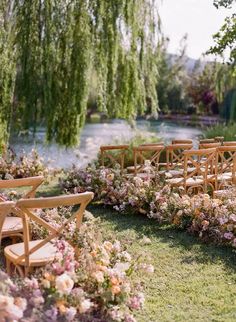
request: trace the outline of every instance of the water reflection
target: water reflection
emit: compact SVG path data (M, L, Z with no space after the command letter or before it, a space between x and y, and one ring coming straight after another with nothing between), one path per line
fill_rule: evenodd
M62 148L55 144L46 145L44 142L44 138L45 134L43 130L38 131L35 140L25 139L21 137L15 138L11 145L17 154L22 151L30 152L35 147L38 151L46 160L51 159L52 161L52 165L60 167L69 168L73 163L84 167L88 162L96 157L100 145L105 144L110 144L116 140L122 140L126 141L132 138L135 134L135 130L130 127L125 121L114 120L109 122L92 124L86 124L81 134L80 145L75 148L67 148L69 149ZM170 143L173 138L178 139L184 138L185 139L193 139L196 143L197 137L201 134L201 130L193 127L182 126L178 124L155 121L149 121L139 120L137 123L137 128L143 132L151 132L156 134L158 138L162 138L166 143Z

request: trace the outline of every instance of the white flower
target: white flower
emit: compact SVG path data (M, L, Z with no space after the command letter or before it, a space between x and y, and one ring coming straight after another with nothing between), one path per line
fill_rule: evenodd
M90 299L84 299L84 300L80 302L79 309L80 313L84 313L88 311L92 306L92 301L91 303Z
M56 277L55 283L56 285L56 289L57 289L59 293L69 295L74 286L74 282L68 274L64 273L61 275Z
M26 299L20 297L16 297L14 301L15 305L19 307L22 311L25 311L27 307L27 303Z
M130 267L130 264L126 262L127 263L116 263L114 267L114 270L122 273L126 272Z
M26 306L27 303L20 303L22 304L22 308L14 304L14 300L12 297L8 296L0 295L0 317L1 315L1 311L5 312L8 316L10 321L11 320L18 320L22 318L23 316L23 311L25 310Z
M44 288L50 288L50 281L45 279L42 281L42 283Z
M113 245L113 250L118 253L121 251L121 246L120 241L115 241Z
M140 240L141 245L150 245L151 243L151 239L145 236L141 239L141 242Z
M72 321L74 318L77 312L76 308L72 307L69 307L66 312L66 321Z
M91 275L97 280L98 283L103 283L104 281L104 276L103 272L99 271L95 272Z
M132 260L131 256L128 252L124 251L120 254L121 256L125 261L130 262Z

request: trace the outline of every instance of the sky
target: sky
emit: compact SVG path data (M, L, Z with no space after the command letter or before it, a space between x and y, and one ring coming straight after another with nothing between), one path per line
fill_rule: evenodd
M179 47L180 41L187 32L188 36L186 54L190 57L196 59L200 58L201 54L208 50L210 46L214 44L212 37L214 33L218 32L223 23L225 18L234 12L236 13L236 5L234 5L232 9L221 8L217 10L213 5L213 0L162 0L159 6L159 12L161 17L163 30L164 34L170 38L168 50L171 53L177 53ZM208 59L213 59L213 57L208 57Z

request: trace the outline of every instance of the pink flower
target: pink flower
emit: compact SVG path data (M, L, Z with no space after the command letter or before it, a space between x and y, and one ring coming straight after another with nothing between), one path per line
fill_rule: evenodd
M224 233L224 238L230 240L234 237L234 234L231 232L226 232L228 233Z
M139 310L143 305L145 300L143 293L138 293L138 294L132 297L129 302L129 307L133 309Z

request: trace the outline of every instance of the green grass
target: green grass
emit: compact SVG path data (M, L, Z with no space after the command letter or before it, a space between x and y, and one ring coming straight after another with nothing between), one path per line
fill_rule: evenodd
M161 322L178 321L236 321L236 253L232 249L213 245L202 244L196 237L189 235L185 232L175 230L170 227L160 227L153 221L139 215L122 215L110 210L99 207L92 206L89 210L96 216L101 217L101 227L106 237L111 239L118 238L128 249L130 253L136 256L141 255L154 265L156 272L152 275L143 274L139 273L135 278L140 279L144 282L145 287L146 301L144 311L137 314L137 321L157 321ZM151 239L152 244L143 246L140 242L144 234Z
M206 129L203 134L205 138L213 138L219 136L223 136L225 141L236 141L236 123L233 123L229 124L217 124L213 126Z
M146 298L144 310L136 313L137 321L142 322L175 322L179 321L190 322L206 322L210 321L219 322L236 321L236 252L230 248L213 245L203 244L195 237L189 235L185 232L175 230L168 226L158 226L156 222L140 215L120 214L110 209L106 209L100 206L91 206L87 208L97 217L101 218L100 228L105 237L112 240L118 238L133 256L142 256L143 260L154 265L155 273L151 275L139 272L133 277L133 282L142 281ZM61 192L55 179L50 185L42 186L38 195L42 196L57 195ZM140 241L144 235L151 239L151 244L143 246Z

